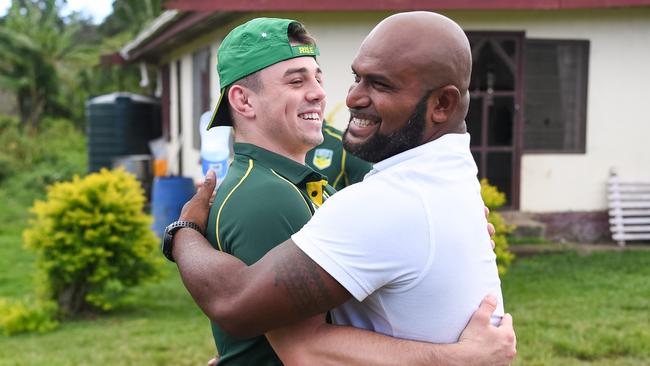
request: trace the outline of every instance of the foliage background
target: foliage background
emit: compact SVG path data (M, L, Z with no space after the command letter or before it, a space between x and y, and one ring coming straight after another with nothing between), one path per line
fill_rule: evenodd
M0 200L4 204L0 214L0 243L10 248L20 244L20 237L15 235L24 228L28 216L27 209L36 200L44 198L46 186L70 179L75 175L84 175L87 170L87 160L84 113L86 100L93 96L118 91L127 91L151 95L153 86L139 87L140 73L137 65L116 65L100 64L101 56L115 52L162 11L161 0L113 0L113 13L98 26L78 13L60 16L66 0L13 0L6 15L0 19L0 103L12 98L16 107L16 115L0 115ZM20 290L21 297L8 297L0 301L0 328L15 330L46 330L57 324L49 319L56 310L54 303L37 301L33 295ZM1 274L1 280L16 281L21 273L13 269ZM29 279L33 277L35 270L31 265ZM18 258L27 258L30 254L22 254ZM149 67L151 74L155 73L155 68ZM153 233L149 241L153 244ZM17 260L17 266L24 262Z
M24 246L37 254L37 275L42 297L57 302L62 313L67 316L74 316L84 312L108 311L117 306L127 290L151 278L155 278L157 265L161 260L157 250L159 241L150 228L153 222L152 217L144 212L145 198L143 188L133 175L121 169L111 170L103 169L99 172L90 174L82 178L75 176L72 181L60 182L49 186L46 201L37 200L31 210L35 216L30 222L30 227L23 232Z
M505 274L515 255L509 251L508 236L513 230L513 226L507 225L503 217L495 210L501 207L506 203L506 197L504 193L499 191L495 186L490 185L486 179L480 180L481 188L481 194L485 205L490 211L487 221L494 225L496 233L492 238L495 246L494 249L497 259L498 270L500 275Z
M143 94L151 94L153 85L144 89L139 86L140 75L137 65L100 65L100 56L114 53L161 12L161 0L114 0L113 13L99 25L93 25L89 20L74 12L68 16L59 16L64 0L13 0L7 14L0 19L0 89L12 92L15 97L20 122L38 128L45 116L69 119L80 130L84 125L84 103L89 97L116 91L130 91Z

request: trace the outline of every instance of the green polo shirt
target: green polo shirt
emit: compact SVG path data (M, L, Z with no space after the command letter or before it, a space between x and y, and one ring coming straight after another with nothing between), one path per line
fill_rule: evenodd
M234 255L249 265L254 263L275 246L285 241L307 223L314 211L334 190L327 183L323 176L310 168L287 158L251 144L235 143L234 148L235 155L227 175L218 190L210 212L206 237L215 248ZM230 336L221 330L217 324L212 323L213 336L220 356L219 365L281 365L281 362L264 336L255 337L250 339L239 339Z
M309 151L306 157L306 163L316 171L327 177L329 182L337 191L347 186L363 180L365 174L372 169L372 164L356 157L348 153L343 149L342 142L342 132L323 122L323 132L324 142L317 147Z

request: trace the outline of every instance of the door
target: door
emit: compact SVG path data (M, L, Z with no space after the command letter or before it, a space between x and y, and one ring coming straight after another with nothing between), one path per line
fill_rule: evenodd
M471 138L471 150L478 167L480 179L487 178L490 183L506 194L508 208L518 209L519 205L520 167L521 152L520 133L522 123L523 89L523 49L524 33L486 32L469 32L468 36L472 50L473 66L470 87L470 106L466 120Z

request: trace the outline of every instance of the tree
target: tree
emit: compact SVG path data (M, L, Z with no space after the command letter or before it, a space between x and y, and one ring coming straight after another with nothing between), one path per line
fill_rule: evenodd
M143 93L138 85L139 71L135 65L125 67L116 65L107 67L99 65L101 55L117 51L162 11L161 0L114 0L113 12L100 26L96 26L76 12L63 18L59 13L66 0L14 0L6 16L0 20L0 52L3 56L0 60L0 88L12 91L17 99L19 117L23 125L38 127L43 115L71 119L77 127L83 127L84 103L91 96L116 91L130 91Z
M115 0L113 3L113 13L108 16L100 26L100 30L104 35L113 36L122 32L128 32L130 36L134 35L160 14L162 10L162 0Z
M61 98L61 92L66 86L66 80L62 80L61 69L77 50L79 45L73 41L80 27L80 22L76 20L66 23L59 17L60 3L55 0L14 0L0 29L0 52L3 56L0 66L0 86L13 91L16 95L20 118L23 123L36 127L44 113L66 117L69 112L65 98Z

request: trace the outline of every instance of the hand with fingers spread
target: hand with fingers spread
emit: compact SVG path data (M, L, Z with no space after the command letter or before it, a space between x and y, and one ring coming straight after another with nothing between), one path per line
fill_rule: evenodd
M488 295L482 301L478 309L472 316L468 324L460 336L458 346L463 348L462 354L464 359L463 364L467 365L478 366L488 365L492 366L497 365L510 365L516 354L516 338L510 313L504 315L499 326L493 326L490 322L491 316L497 306L497 301L494 296Z

